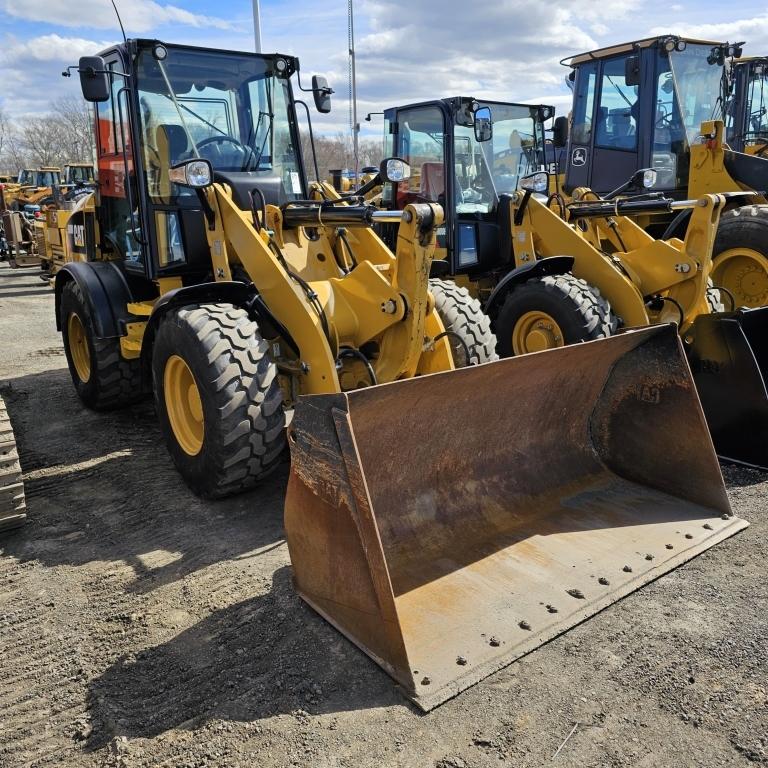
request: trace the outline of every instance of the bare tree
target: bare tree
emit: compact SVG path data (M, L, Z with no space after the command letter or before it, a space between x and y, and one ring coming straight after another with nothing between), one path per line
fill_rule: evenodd
M64 129L65 143L63 148L64 162L92 162L95 156L95 146L93 128L93 117L92 110L88 103L77 97L60 98L52 104L53 114Z
M32 164L36 166L54 166L62 160L62 149L67 141L68 137L66 129L59 118L55 115L46 115L41 117L30 116L23 120L20 132L24 148Z
M315 147L319 174L322 181L328 179L331 170L351 171L354 166L354 155L352 141L349 135L340 132L333 136L315 136ZM381 142L374 140L362 140L359 145L360 166L378 166L382 158L382 151ZM302 135L302 152L309 179L315 178L312 150L308 134L303 130Z

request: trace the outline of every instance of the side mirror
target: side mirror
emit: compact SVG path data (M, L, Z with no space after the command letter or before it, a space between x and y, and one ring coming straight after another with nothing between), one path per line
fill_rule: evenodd
M396 183L404 181L410 178L411 172L410 165L405 161L396 157L391 157L383 160L379 167L379 171L382 181L392 183Z
M331 95L333 92L329 86L326 77L316 75L312 77L312 88L315 106L319 113L327 114L331 112Z
M474 114L474 133L476 142L485 142L491 140L492 136L492 117L490 107L479 107Z
M640 60L638 55L629 56L625 61L625 84L628 86L640 86Z
M559 116L554 120L553 129L553 143L556 148L562 148L566 146L568 141L568 118L565 116Z
M169 180L173 183L197 189L201 189L207 187L212 183L213 175L212 165L208 160L200 158L196 158L187 160L173 166L169 170Z
M87 102L104 102L110 99L110 84L103 57L93 56L95 57L83 57L79 59L78 69L83 97Z

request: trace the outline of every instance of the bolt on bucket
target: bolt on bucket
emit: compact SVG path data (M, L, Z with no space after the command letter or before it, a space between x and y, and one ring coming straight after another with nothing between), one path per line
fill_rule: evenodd
M689 357L694 378L717 452L722 458L761 468L768 468L768 319L768 307L752 309L744 309L729 313L716 313L697 317L686 339Z
M426 711L749 524L731 514L716 456L677 334L670 325L625 333L611 338L345 393L301 397L289 432L292 464L285 509L285 526L296 586L302 598L399 681L407 696Z

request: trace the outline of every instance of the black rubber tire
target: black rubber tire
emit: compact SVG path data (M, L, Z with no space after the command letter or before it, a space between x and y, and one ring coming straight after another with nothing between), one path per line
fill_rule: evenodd
M727 250L741 247L751 249L768 259L768 205L755 205L742 206L725 212L721 217L713 249L713 259L717 261L717 256ZM748 306L763 306L764 301L762 297Z
M496 339L491 329L490 319L484 313L479 301L471 297L467 290L450 281L433 278L429 281L430 290L435 300L436 309L446 331L459 337L461 341L454 336L447 336L453 352L454 366L461 367L498 360L496 349ZM470 360L466 360L468 350Z
M65 284L62 290L60 305L60 320L64 349L71 377L79 398L88 408L101 411L117 409L133 404L143 398L140 363L139 359L126 359L122 357L118 339L96 339L94 322L80 287L74 280ZM86 332L91 364L91 374L87 382L82 381L78 375L72 359L68 335L68 320L72 312L77 313Z
M161 323L156 336L152 358L155 404L164 437L174 463L187 484L195 494L209 498L221 498L249 489L276 467L286 445L283 400L275 366L268 356L268 344L260 335L256 324L243 309L224 303L186 306L170 313ZM179 445L170 423L165 403L164 374L166 362L173 355L180 355L192 372L201 397L204 425L203 446L193 457Z
M506 297L495 319L493 326L498 340L497 351L501 357L509 357L514 355L512 340L513 330L519 320L525 313L536 310L544 311L556 321L563 333L566 345L608 337L616 332L619 323L611 308L609 302L602 297L598 289L591 286L585 281L570 274L562 274L531 279L513 288Z

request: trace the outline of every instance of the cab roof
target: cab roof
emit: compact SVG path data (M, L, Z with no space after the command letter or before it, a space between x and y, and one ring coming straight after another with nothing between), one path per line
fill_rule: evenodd
M586 62L630 52L638 48L646 48L671 38L693 44L700 44L716 46L724 45L724 41L715 41L690 38L671 34L657 36L610 46L564 58L560 63L564 66L573 67Z

